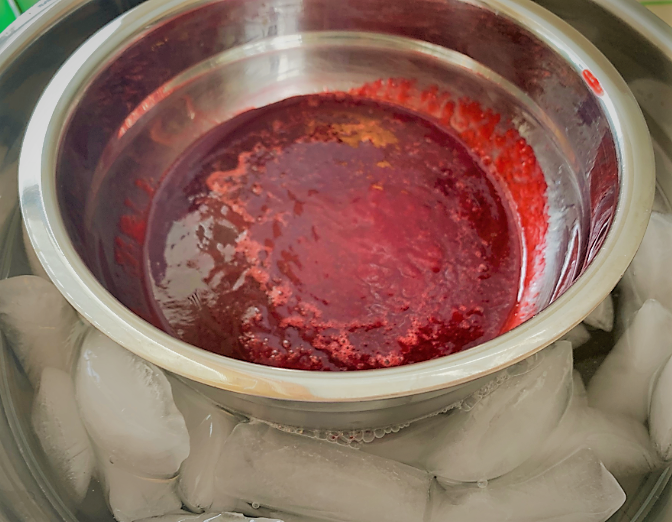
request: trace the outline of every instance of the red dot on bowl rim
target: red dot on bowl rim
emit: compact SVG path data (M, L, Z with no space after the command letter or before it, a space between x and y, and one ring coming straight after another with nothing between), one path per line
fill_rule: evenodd
M596 95L600 96L604 94L604 91L599 81L589 69L585 69L582 74L584 79L588 84Z

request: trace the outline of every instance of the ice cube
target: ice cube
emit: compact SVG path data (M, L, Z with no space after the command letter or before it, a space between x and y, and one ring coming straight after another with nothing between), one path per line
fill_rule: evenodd
M207 398L176 378L170 378L175 404L184 417L190 438L190 452L188 458L182 463L178 485L178 494L186 506L194 512L206 511L212 506L215 496L214 484L218 461L225 441L237 423L237 419L219 408Z
M430 522L464 522L468 521L489 522L515 521L524 522L604 522L625 502L625 495L618 483L600 462L593 452L583 448L539 475L528 477L520 481L513 481L504 476L487 484L454 486L443 490L437 485L433 488L430 506Z
M545 442L541 449L515 473L525 474L554 464L566 458L581 448L590 448L610 472L619 480L629 477L642 475L660 468L662 464L656 455L645 427L639 422L631 418L620 415L606 413L588 406L582 381L575 371L574 376L574 391L570 405L557 428Z
M94 455L89 439L79 415L71 376L61 370L54 368L44 368L38 390L34 398L32 413L32 424L47 458L59 480L67 489L69 495L76 504L82 503L88 489L94 467Z
M279 520L283 522L339 522L332 519L321 518L317 518L313 516L305 516L284 512L269 508L263 507L256 503L252 504L244 501L235 499L231 501L232 497L222 499L222 495L218 495L215 500L212 507L209 511L216 513L240 513L252 519L266 519ZM220 504L224 507L219 508Z
M669 260L672 256L672 215L652 212L646 232L638 251L620 284L624 294L623 298L626 303L626 308L634 307L639 308L647 299L654 299L658 301L669 310L672 310L672 273L669 269Z
M567 411L574 406L587 406L588 402L587 391L582 377L580 373L575 369L572 374L572 394L569 405ZM567 415L567 412L564 414Z
M285 433L263 424L238 424L225 444L220 461L216 483L217 491L271 509L315 518L348 522L369 522L373 520L396 522L421 521L425 515L430 483L428 474L408 466L336 444Z
M605 413L589 407L582 410L577 419L577 427L574 436L578 439L583 439L581 446L591 448L607 469L618 479L645 474L662 468L662 463L655 452L647 431L644 425L633 419L621 415Z
M251 516L258 515L260 511L251 507L251 504L242 500L222 492L216 492L209 510L213 512L240 512Z
M510 369L511 376L498 388L474 404L469 410L461 409L447 415L441 429L437 430L423 457L424 468L444 480L462 482L474 482L499 477L519 466L534 453L557 426L569 403L572 387L572 348L570 343L562 341L547 348L532 358Z
M335 521L324 519L320 519L313 517L309 517L293 514L286 513L261 507L255 509L255 508L250 507L248 503L246 508L237 508L236 511L240 511L250 518L257 520L260 518L279 520L283 522L333 522Z
M649 429L653 444L661 458L667 462L672 461L672 358L665 365L657 380L653 390L650 408Z
M255 517L247 517L239 513L208 513L196 514L185 512L180 513L145 519L139 522L221 522L285 522L281 520Z
M84 423L96 447L117 464L137 474L159 478L167 478L175 476L182 462L189 455L189 437L183 416L177 409L173 400L170 384L161 370L126 350L98 331L92 329L87 335L82 345L75 380L77 399Z
M50 279L41 263L31 242L25 224L22 224L22 237L25 251L31 271L34 275L42 278L50 282Z
M102 472L102 481L107 494L108 504L113 515L118 522L132 522L146 518L155 517L177 512L181 510L182 504L176 493L176 478L164 479L141 477L125 469L119 465L103 458L99 458L100 468Z
M598 306L595 310L584 319L584 323L594 328L600 329L607 332L611 332L614 325L614 307L612 295L610 293Z
M446 422L446 416L452 414L449 412L411 423L410 426L403 428L396 433L391 433L369 443L362 444L360 450L364 452L400 462L417 468L424 469L425 463L424 457L428 446L435 438Z
M606 412L626 415L642 423L647 421L652 380L657 371L672 354L672 315L658 301L650 300L645 302L634 318L632 323L626 330L594 375L589 384L588 389L589 405Z
M75 339L71 332L78 327L78 319L74 310L51 282L35 276L19 276L0 281L0 325L34 387L38 385L44 367L56 368L69 373L73 364Z
M657 188L655 192L653 205L652 210L657 212L664 213L670 213L670 206L666 198L661 191Z
M590 340L591 336L590 332L588 330L584 324L580 323L571 330L565 334L562 340L570 342L574 349L578 348L583 345Z

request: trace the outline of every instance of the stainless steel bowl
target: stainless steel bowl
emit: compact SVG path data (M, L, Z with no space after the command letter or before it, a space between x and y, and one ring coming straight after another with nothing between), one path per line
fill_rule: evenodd
M29 124L20 163L20 190L22 209L31 240L49 275L78 310L104 332L131 351L185 378L227 407L277 424L322 429L364 429L401 424L447 407L483 385L491 375L537 352L581 321L613 288L632 258L644 232L653 195L654 175L651 144L639 107L617 72L591 44L559 19L531 2L503 0L477 2L422 0L414 2L367 0L345 5L324 0L260 1L150 0L101 29L65 62L44 93ZM157 174L197 136L208 130L207 123L178 112L180 95L197 96L216 116L209 126L226 119L249 100L262 105L289 95L351 85L399 67L433 78L460 78L459 84L479 94L482 102L499 103L510 119L533 146L549 183L549 201L554 219L548 243L555 253L547 253L549 281L541 290L540 313L508 333L478 347L444 358L392 369L326 374L271 368L225 358L182 343L148 324L108 291L89 240L97 206L106 204L105 182L124 183L151 167ZM147 154L136 148L154 121L173 113L184 138L173 150ZM331 64L337 55L345 75Z

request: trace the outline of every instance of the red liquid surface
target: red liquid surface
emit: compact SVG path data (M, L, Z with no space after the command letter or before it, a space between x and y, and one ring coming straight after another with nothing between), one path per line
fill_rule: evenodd
M145 233L145 285L166 332L212 352L260 364L306 370L364 370L419 362L461 351L496 337L511 324L521 280L521 235L505 190L456 135L434 121L390 103L341 94L300 96L244 113L211 132L188 151L165 176L154 197Z

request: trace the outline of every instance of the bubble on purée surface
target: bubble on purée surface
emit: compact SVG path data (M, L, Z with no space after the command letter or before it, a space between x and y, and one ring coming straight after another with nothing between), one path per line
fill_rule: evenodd
M140 522L223 522L283 522L282 520L256 517L248 517L239 513L208 513L196 514L185 512L177 514L173 514L150 518Z
M669 268L669 261L672 257L672 215L652 212L645 235L636 255L621 281L619 285L622 291L620 315L626 325L631 321L635 311L639 309L646 300L651 299L658 300L667 310L672 310L672 272Z
M24 248L28 261L31 270L34 275L42 278L50 282L50 279L41 263L31 242L25 224L22 223L22 236Z
M563 460L581 448L590 448L608 470L618 479L645 474L660 468L662 463L655 453L646 429L642 423L626 416L604 412L588 406L585 390L580 376L575 370L573 393L570 405L557 428L545 442L540 450L515 473L520 475L533 474L537 470L545 469Z
M176 474L182 462L189 455L189 437L184 419L174 403L170 384L161 370L126 350L100 332L91 330L83 342L76 374L76 389L77 399L84 423L95 445L105 457L137 474L159 478L170 478Z
M131 522L147 518L159 516L180 511L182 504L176 493L176 478L164 479L141 477L101 457L99 463L102 474L102 481L107 494L108 504L113 515L118 522ZM103 456L99 452L99 457Z
M598 306L595 310L584 319L584 323L594 328L600 329L608 332L612 331L614 324L614 307L612 295L610 293Z
M538 354L536 364L518 375L514 374L532 363L526 360L510 370L511 376L498 388L475 404L469 411L459 410L446 416L443 426L436 432L423 457L424 468L443 479L461 482L472 482L499 477L520 465L534 453L557 426L567 407L571 396L572 376L572 348L569 342L558 342Z
M423 520L427 503L430 481L429 475L412 467L331 443L285 433L261 424L238 424L226 442L220 460L216 491L251 502L255 502L272 509L315 518L348 522L369 522L374 519L389 522L407 522L411 520Z
M43 369L47 367L56 368L68 373L72 368L77 329L79 325L76 313L52 283L36 276L19 276L0 281L0 325L16 355L34 387L38 386Z
M32 413L32 425L49 462L60 482L65 485L72 500L78 504L85 498L94 468L94 455L88 436L79 416L73 383L70 375L56 368L44 368L39 387L34 398Z
M672 461L672 406L671 402L672 396L672 358L666 364L661 373L655 385L652 395L650 408L649 429L653 444L661 458L667 462Z
M178 486L178 494L189 510L198 512L208 510L213 504L215 497L215 478L218 462L224 443L238 422L234 417L220 409L208 399L176 378L169 378L173 391L173 396L178 410L183 414L189 434L190 444L190 454L181 465Z
M591 406L607 412L625 415L643 423L648 417L651 384L655 374L672 354L672 315L658 301L650 300L645 302L634 318L632 322L598 369L589 384L588 390L589 402Z
M583 345L590 340L591 334L583 323L579 323L579 324L569 331L565 335L562 340L572 343L571 344L574 349L578 348Z
M492 481L485 487L470 485L448 487L444 490L438 484L433 488L430 505L430 522L453 522L457 521L500 522L504 521L529 522L604 522L625 502L625 495L618 483L590 449L582 449L536 476L530 476L518 482L509 480L505 477Z

